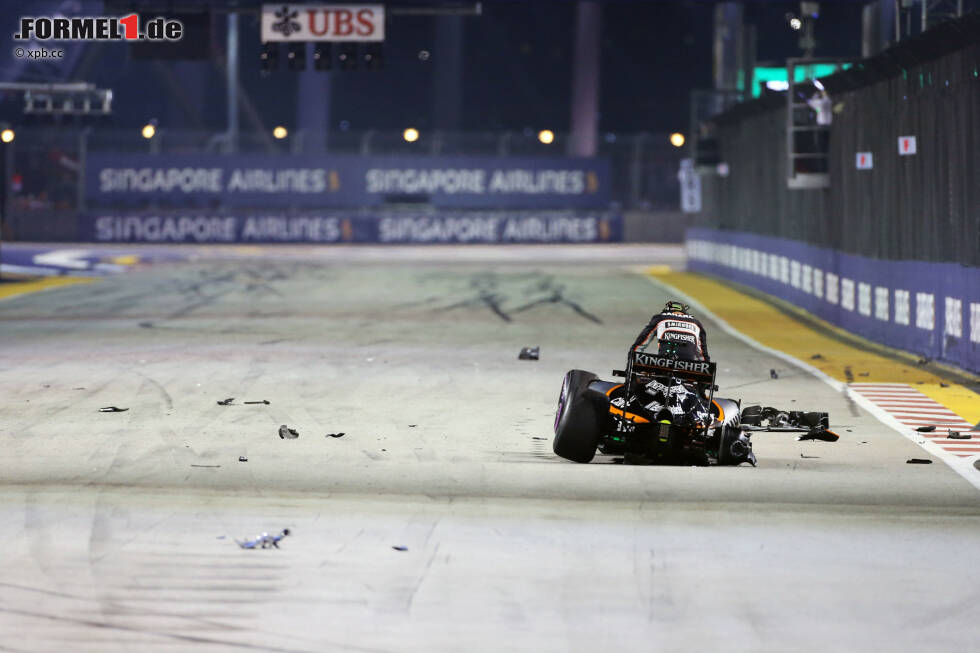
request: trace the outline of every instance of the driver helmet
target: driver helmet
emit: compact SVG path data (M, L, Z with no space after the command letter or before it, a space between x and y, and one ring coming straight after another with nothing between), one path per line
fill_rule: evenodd
M667 313L688 314L689 310L689 306L681 302L673 300L667 301L662 312Z

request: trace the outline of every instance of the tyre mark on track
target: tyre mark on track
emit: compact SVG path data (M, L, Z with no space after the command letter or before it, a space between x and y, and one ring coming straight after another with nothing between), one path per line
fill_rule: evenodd
M551 305L566 306L572 310L574 314L596 324L604 323L599 317L587 310L577 301L568 296L565 285L557 282L551 275L535 272L528 275L520 275L513 279L504 279L493 273L485 273L471 278L468 285L473 296L459 301L437 310L446 311L462 308L489 308L501 321L512 322L516 313L522 313L538 307ZM530 299L514 308L506 308L506 305L514 301L503 286L507 282L519 284L513 291Z

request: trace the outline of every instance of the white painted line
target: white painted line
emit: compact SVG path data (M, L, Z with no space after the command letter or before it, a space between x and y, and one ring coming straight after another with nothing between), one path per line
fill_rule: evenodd
M921 438L921 433L909 432L909 428L861 394L858 390L829 376L820 370L784 352L766 346L737 330L695 299L676 288L643 272L644 278L663 289L681 298L698 312L717 324L726 333L752 347L776 357L820 379L839 392L843 393L887 426L941 460L978 490L980 490L980 474L971 461L976 456L961 457L944 449L939 445Z

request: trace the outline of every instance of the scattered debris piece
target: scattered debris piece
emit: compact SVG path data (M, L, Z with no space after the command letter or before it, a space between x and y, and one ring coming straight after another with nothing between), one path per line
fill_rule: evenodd
M396 545L392 546L393 551L394 550L403 552L408 550L407 546L401 545Z
M263 404L268 405L271 403L267 400L263 400L259 401L246 401L242 403L244 404Z
M859 445L868 444L868 442L866 441L859 441L858 443Z
M264 532L250 540L248 539L241 541L235 540L238 545L244 549L256 549L279 548L278 544L282 539L290 534L289 529L283 529L280 533L274 535Z
M948 430L948 439L956 439L963 440L972 439L972 434L968 433L964 433L950 430Z
M774 369L770 369L770 378L772 379L776 379L778 378L778 374L776 370Z
M980 458L978 458L974 463L974 467L978 470L980 470Z
M520 352L518 358L521 360L539 360L539 351L540 347L536 346L537 347L523 347Z
M767 428L779 428L784 427L806 429L829 429L829 417L827 412L782 411L776 408L754 405L744 407L741 412L741 422L745 425Z
M940 382L940 387L946 388L949 387L949 384L942 382Z
M204 468L219 468L222 466L220 465L208 465L192 464L189 466L193 467Z
M917 428L916 427L916 431L921 432L931 432L935 431L936 427L935 425L929 425L925 426L921 426Z
M844 370L844 374L847 382L849 383L853 383L854 376L850 366L845 366Z
M346 432L340 432L336 433L327 433L325 437L339 438L344 436Z
M824 358L821 353L816 353L809 358L812 360L820 360Z
M84 390L87 388L83 387L74 387L76 388L72 388L72 390Z
M978 423L970 430L975 431L980 431L980 421L978 421Z
M801 458L806 459L816 459L821 457L819 456L808 456L801 453L800 456Z
M546 440L549 438L534 436L533 435L531 439L536 440Z
M916 458L913 458L906 461L907 464L931 464L932 460Z
M816 440L831 442L835 442L839 440L839 435L831 431L824 429L813 429L797 437L797 441Z
M918 365L925 365L930 363L931 361L929 358L925 357L921 357L917 362Z
M130 410L127 408L121 408L114 406L109 406L105 407L99 408L99 412L113 413L116 412L124 412Z
M865 377L869 376L871 374L868 372L862 372L858 374L858 376Z
M217 401L218 406L219 405L225 406L233 404L234 398L232 397L223 400Z
M279 429L279 437L282 439L295 439L299 437L298 431L290 428L286 425L281 425Z
M220 535L222 536L217 536L216 539L220 539L221 540L226 539L226 536L224 535Z
M247 462L248 460L248 458L244 456L240 456L239 458L239 462Z
M417 427L417 425L415 424L409 424L408 427L411 428Z

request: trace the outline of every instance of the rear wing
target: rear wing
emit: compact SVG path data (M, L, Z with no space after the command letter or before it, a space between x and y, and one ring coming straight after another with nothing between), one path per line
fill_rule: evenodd
M712 362L681 359L642 352L634 351L630 353L629 361L632 374L637 375L662 376L671 376L708 385L714 385L716 373L716 363Z

